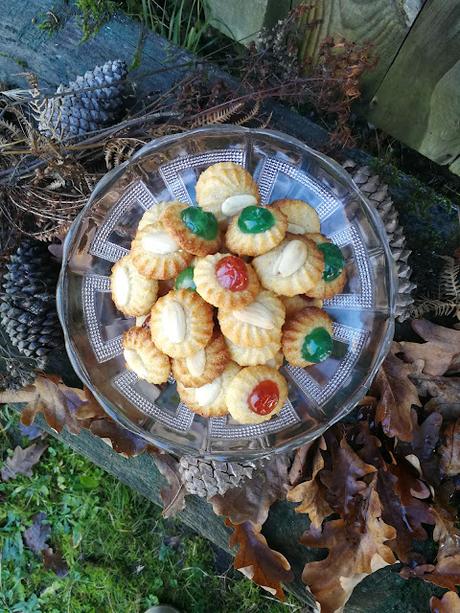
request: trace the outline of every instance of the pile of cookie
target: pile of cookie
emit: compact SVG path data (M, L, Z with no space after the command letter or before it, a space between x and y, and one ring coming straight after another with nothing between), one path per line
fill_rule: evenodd
M117 309L127 316L136 318L136 325L124 334L123 342L126 365L140 378L154 384L166 383L172 371L181 400L193 411L209 418L229 414L239 423L256 424L268 420L280 411L288 396L287 382L279 370L285 360L294 366L307 367L328 358L333 348L331 318L321 308L324 299L342 291L347 279L341 250L320 233L320 221L314 209L304 201L283 199L261 207L259 189L249 172L236 163L224 162L212 165L202 172L196 184L196 208L176 201L158 203L143 215L128 254L113 266L111 278L112 297Z

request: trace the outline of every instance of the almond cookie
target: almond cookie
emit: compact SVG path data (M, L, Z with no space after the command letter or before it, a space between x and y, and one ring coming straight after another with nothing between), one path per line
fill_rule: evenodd
M261 291L253 302L240 309L218 309L218 317L222 333L235 344L244 347L262 347L270 343L280 341L282 327L285 317L285 310L281 300L269 291Z
M248 206L241 211L237 216L233 217L228 227L225 238L227 247L229 250L240 255L256 256L267 252L277 246L285 237L287 226L287 219L280 210L272 207L252 206Z
M197 260L194 272L194 280L197 292L210 304L226 309L240 308L252 302L260 290L260 285L256 274L251 265L235 255L218 253Z
M172 204L176 204L180 201L162 201L157 203L144 213L140 221L139 222L137 230L141 230L147 226L158 222L162 213Z
M323 306L323 301L320 299L312 298L302 295L296 295L291 297L283 296L280 297L285 307L286 311L286 319L298 312L310 306L314 306L320 308Z
M332 321L326 312L316 307L308 307L289 318L283 328L282 343L283 352L287 361L294 366L304 367L324 361L329 357L333 348L332 329Z
M177 384L177 390L182 402L193 411L205 417L216 417L226 415L228 411L227 405L225 399L225 391L241 368L233 362L229 362L223 372L211 382L199 387L186 387L179 382Z
M165 226L168 231L182 248L193 255L200 256L204 256L218 251L220 244L219 224L216 218L211 212L207 212L200 208L179 203L175 203L167 208L161 216L160 220Z
M254 259L253 264L262 286L280 295L289 296L307 293L320 281L324 268L324 258L314 242L304 237L293 238L292 234L279 245L269 252Z
M223 337L220 333L215 331L208 345L192 355L185 358L177 358L172 360L172 370L174 378L183 385L190 388L199 387L211 382L221 374L230 360L230 355Z
M136 267L140 274L150 279L164 280L173 278L191 262L193 255L188 253L182 249L178 243L166 230L161 222L157 222L146 226L137 232L131 246L131 256Z
M243 347L235 344L230 339L226 339L228 350L232 359L241 366L260 365L266 364L270 360L280 353L280 342L271 342L264 346L259 348L253 347Z
M314 208L302 200L280 199L271 204L280 210L287 217L288 223L287 232L292 234L301 235L320 232L320 219Z
M287 399L288 389L286 380L276 369L266 366L250 366L243 369L235 376L226 389L225 398L230 414L237 422L245 424L256 424L264 422L270 419L280 411Z
M133 327L123 334L123 353L128 369L136 373L139 378L147 381L153 384L158 384L165 383L168 379L170 372L170 360L165 354L158 350L154 343L152 342L149 329L141 327Z
M306 293L313 298L328 299L343 291L346 281L346 273L344 259L340 249L327 238L318 233L308 234L308 238L312 240L316 243L318 249L322 252L324 259L324 269L322 277L318 283Z
M205 210L211 212L220 220L235 215L247 206L259 204L260 200L259 190L250 173L241 166L232 162L221 162L208 167L200 176L196 184L196 196L198 204Z
M159 349L171 357L177 358L191 356L207 345L211 338L213 330L213 309L195 292L191 292L185 289L172 291L157 300L151 311L150 328L153 341Z
M156 280L148 279L141 275L135 266L131 255L127 255L122 258L112 267L111 280L111 285L112 299L116 306L124 315L136 317L147 314L156 300L158 291L158 284Z

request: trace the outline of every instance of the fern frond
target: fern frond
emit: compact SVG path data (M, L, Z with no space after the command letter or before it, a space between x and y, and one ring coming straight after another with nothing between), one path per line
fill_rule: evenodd
M251 110L248 112L240 119L236 122L235 121L236 125L244 125L246 124L257 116L260 110L261 106L260 100L256 100Z
M107 142L104 148L104 157L107 169L111 169L119 165L131 157L132 154L141 146L146 142L140 139L119 138Z
M245 105L241 102L236 103L231 103L226 107L214 110L211 110L199 116L192 122L190 126L192 129L209 125L220 124L225 123L239 111Z
M441 272L440 279L440 290L441 296L454 300L458 302L460 297L460 261L457 260L449 256L441 256L446 262L446 263Z
M21 138L21 133L20 128L11 122L0 117L0 131L11 135L12 139L15 140Z
M419 302L415 303L412 308L410 314L412 318L420 318L429 313L431 313L438 317L447 316L457 311L459 305L454 301L446 301L428 298L424 298Z

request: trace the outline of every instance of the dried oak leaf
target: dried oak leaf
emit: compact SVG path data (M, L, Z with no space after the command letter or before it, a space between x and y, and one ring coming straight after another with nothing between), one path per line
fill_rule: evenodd
M443 432L443 443L439 450L440 458L440 468L445 475L450 477L460 474L460 417L455 422L451 422L447 424Z
M186 492L185 488L180 477L179 467L179 463L174 457L167 453L161 452L150 446L149 452L152 456L159 471L167 481L168 485L159 492L163 502L163 511L162 513L164 517L170 517L174 515L178 512L184 509Z
M81 428L75 414L77 410L86 400L83 390L76 388L67 387L60 378L52 375L39 375L33 385L35 393L33 399L31 399L21 413L21 422L27 426L33 422L37 413L43 413L45 419L48 425L57 432L61 432L64 426L73 434L78 434Z
M43 522L48 518L46 514L42 512L39 512L32 517L33 524L23 532L23 538L25 545L34 552L38 554L48 547L47 542L48 538L50 537L51 531L49 524Z
M276 500L285 498L288 487L288 466L289 462L287 456L276 455L266 462L253 478L245 481L240 487L230 489L222 495L216 495L210 499L214 512L218 515L229 517L233 524L240 524L247 521L262 525L266 521L270 507Z
M391 353L389 353L378 372L371 388L378 399L376 411L376 420L381 424L384 431L388 436L397 438L404 441L410 441L412 437L412 430L411 409L412 405L421 405L415 386L409 378L413 368L396 357L393 352L396 348L394 343Z
M318 473L324 468L324 460L320 449L325 449L324 438L323 445L318 445L315 455L312 461L311 478L307 481L300 483L288 492L287 497L288 501L301 503L294 509L298 513L307 513L313 526L319 528L325 518L333 512L325 498L325 488L317 477Z
M436 376L442 375L448 371L454 372L458 371L460 364L460 331L454 329L443 327L422 319L423 320L414 320L410 323L415 332L427 342L423 343L401 342L400 349L406 361L411 363L417 360L424 360L423 373Z
M43 550L42 554L43 558L43 562L46 569L52 571L58 576L63 577L67 575L69 570L66 562L61 553L57 551L55 552L52 548L48 547Z
M291 466L288 472L288 481L291 486L295 486L303 481L311 479L312 469L312 458L316 453L317 445L322 445L324 449L325 447L324 437L319 437L321 438L305 444L296 450Z
M147 442L125 428L124 428L111 419L107 415L105 418L92 420L89 425L89 429L91 433L100 438L114 449L118 453L126 457L131 457L136 456L144 452L148 446Z
M32 476L32 469L38 462L43 453L47 449L47 445L44 442L40 441L24 449L18 446L15 449L12 456L6 459L5 463L0 472L1 477L4 482L15 478L19 475Z
M227 519L225 523L235 531L230 537L229 544L232 548L238 546L238 551L234 561L234 567L239 570L250 579L283 601L285 597L281 584L290 582L294 577L289 563L283 555L269 547L265 538L261 533L261 525L247 521L236 525Z
M320 479L326 488L325 497L331 508L340 514L342 518L346 518L354 512L354 506L355 498L363 493L367 488L367 484L362 479L371 474L377 472L375 467L362 461L349 445L343 435L340 441L340 446L332 450L332 465L331 469L323 470L320 475Z
M417 469L427 482L437 487L441 480L439 465L439 456L435 452L439 439L442 422L442 417L440 413L434 412L425 417L425 419L419 424L417 412L412 408L413 438L410 444L403 443L398 445L396 449L397 454L402 449L406 451L405 456Z
M306 563L302 575L303 582L309 586L314 596L321 606L321 613L331 613L341 611L350 597L355 586L368 575L385 566L397 561L387 542L394 539L396 531L393 527L386 524L382 518L382 507L373 482L369 487L367 499L363 506L363 522L349 522L343 519L332 520L324 523L322 531L312 527L301 537L301 542L308 547L328 548L328 557L320 561Z
M86 401L78 407L75 414L77 418L80 422L88 422L88 427L91 420L104 418L108 416L107 415L102 407L88 388L84 387L83 391L84 397Z
M430 597L430 609L431 613L460 613L460 598L456 592L452 591L448 591L439 599L434 596Z
M442 415L444 419L454 419L460 416L460 377L455 377L451 376L447 377L428 375L421 373L415 373L410 376L417 389L419 396L431 396L430 400L424 404L424 408L425 412L437 411Z

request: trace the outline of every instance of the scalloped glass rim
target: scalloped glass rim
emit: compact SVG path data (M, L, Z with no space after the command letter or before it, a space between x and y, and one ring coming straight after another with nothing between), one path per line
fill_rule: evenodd
M343 168L330 158L312 149L297 139L277 131L228 126L204 128L159 138L144 146L132 158L108 173L99 181L86 205L72 225L65 239L61 272L57 290L57 304L58 314L64 331L66 348L74 370L82 381L92 392L108 414L121 425L154 445L177 455L190 454L220 460L255 459L274 453L286 452L320 436L325 430L348 414L364 396L371 382L389 350L394 332L396 273L384 226L376 210L369 204ZM299 432L291 439L276 442L268 447L250 448L248 441L240 448L210 450L204 446L198 448L153 434L127 418L119 408L103 395L93 382L71 336L69 324L69 297L67 293L68 285L69 259L82 221L97 199L108 191L128 169L138 165L144 158L169 145L177 145L181 140L211 137L235 137L252 143L258 139L262 142L264 138L284 149L291 147L313 162L317 163L339 182L346 186L368 218L382 250L387 304L384 333L372 356L372 366L362 378L358 387L346 400L331 418L303 432Z

